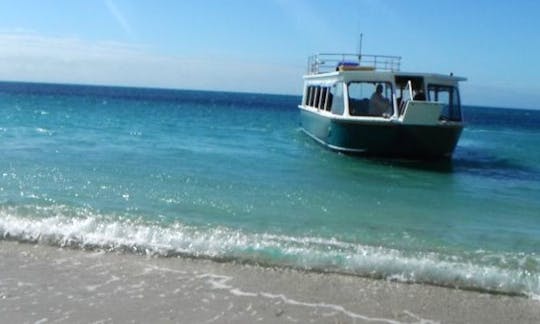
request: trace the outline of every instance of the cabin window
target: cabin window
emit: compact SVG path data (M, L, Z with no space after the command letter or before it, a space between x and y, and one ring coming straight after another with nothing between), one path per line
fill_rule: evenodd
M307 106L309 106L312 92L312 87L310 86L308 86L306 92L305 103L303 103Z
M316 95L315 100L313 105L315 108L319 108L320 106L320 100L322 92L322 88L319 86L317 86L316 89Z
M348 92L349 96L348 100L349 106L349 112L351 116L389 116L393 114L392 95L393 92L391 83L387 82L350 82L348 85Z
M331 87L325 86L307 86L306 90L306 94L304 100L304 105L310 107L328 111L330 111L332 106L333 100L333 96L332 92Z
M429 84L428 87L428 100L438 102L443 104L443 109L441 115L441 119L453 121L462 121L460 102L459 92L457 88L452 86Z
M327 94L325 106L325 110L327 111L331 111L332 107L333 96L332 93L331 88L327 88Z
M344 111L344 103L343 84L341 83L335 83L330 90L330 95L331 101L330 108L332 113L338 115L343 115Z
M318 104L318 108L324 110L325 108L325 104L327 88L325 87L321 87L320 96Z
M306 90L304 105L307 106L308 106L310 101L311 91L312 87L310 86L308 86Z
M314 105L316 94L316 88L317 87L313 86L312 87L310 98L309 106L313 107Z

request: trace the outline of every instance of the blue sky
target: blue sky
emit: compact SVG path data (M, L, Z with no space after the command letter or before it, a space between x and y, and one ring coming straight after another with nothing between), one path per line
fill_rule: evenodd
M427 1L375 0L187 0L181 1L151 0L20 0L14 1L0 0L0 80L59 82L274 93L300 94L307 55L319 52L357 52L360 32L364 34L363 53L402 55L402 71L452 73L469 78L462 86L462 100L466 104L540 109L540 1L450 0Z

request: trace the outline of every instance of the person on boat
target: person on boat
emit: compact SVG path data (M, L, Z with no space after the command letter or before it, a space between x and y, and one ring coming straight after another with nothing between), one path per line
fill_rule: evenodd
M384 114L389 112L390 104L389 100L383 96L383 84L378 84L375 91L372 95L369 102L369 111L370 115L382 116Z
M426 97L423 91L424 90L419 90L415 95L413 99L414 100L421 101L425 101L426 99Z

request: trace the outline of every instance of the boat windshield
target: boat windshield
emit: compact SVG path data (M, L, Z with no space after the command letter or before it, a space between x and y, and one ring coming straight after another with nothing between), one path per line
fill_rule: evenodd
M459 92L457 88L453 86L442 85L432 84L428 84L428 100L438 102L443 104L443 109L441 115L441 119L445 120L454 121L462 121Z
M393 92L391 83L386 81L376 82L364 82L355 81L348 83L348 94L349 114L352 116L375 116L382 117L391 116L393 113L392 96Z

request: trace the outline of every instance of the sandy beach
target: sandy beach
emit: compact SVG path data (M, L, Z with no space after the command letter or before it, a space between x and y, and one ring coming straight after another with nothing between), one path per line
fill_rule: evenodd
M86 251L2 241L0 245L0 323L45 323L49 322L84 323L134 322L139 323L162 322L203 323L421 323L540 323L540 301L519 297L496 295L438 287L376 280L333 274L308 273L294 270L264 268L256 266L179 258L159 258L136 255Z

